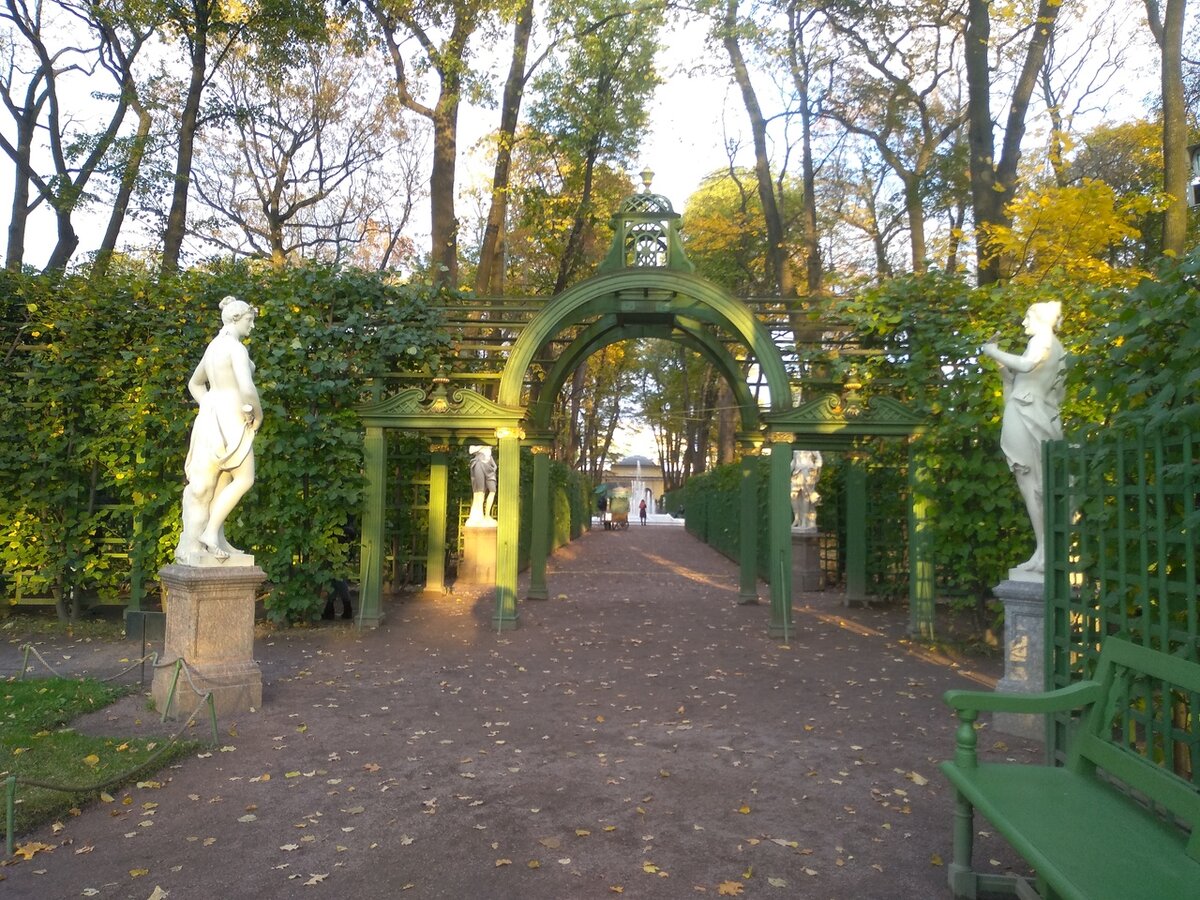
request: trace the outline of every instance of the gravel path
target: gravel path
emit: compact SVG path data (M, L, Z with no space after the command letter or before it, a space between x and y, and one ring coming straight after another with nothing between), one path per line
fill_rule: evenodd
M553 600L520 604L520 629L498 635L491 626L491 592L459 593L438 601L392 602L380 629L365 633L343 624L262 634L254 650L264 672L264 709L220 722L222 746L154 775L155 787L129 788L50 829L21 837L56 847L0 868L0 896L16 898L393 898L683 898L703 895L781 898L945 898L953 800L935 765L952 754L953 719L938 699L946 688L990 686L1001 673L998 659L955 661L905 640L906 609L843 609L835 592L796 596L794 633L788 646L767 637L768 606L737 606L737 566L673 526L633 526L622 532L593 531L553 556L547 576ZM41 640L46 658L70 671L112 672L141 649L133 643L80 642ZM166 732L137 695L87 719L80 727L100 733ZM1006 756L1038 760L1040 747L984 731L979 744ZM1000 870L1018 862L997 838L982 837L976 857ZM0 673L19 667L18 639L0 646Z

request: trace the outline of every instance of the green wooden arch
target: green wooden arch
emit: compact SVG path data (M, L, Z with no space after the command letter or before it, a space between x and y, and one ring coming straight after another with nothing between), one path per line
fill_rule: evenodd
M499 385L498 401L502 406L519 407L525 374L538 352L558 334L592 316L614 315L627 324L674 324L682 318L716 326L742 341L762 369L770 391L772 411L782 411L790 407L790 384L781 355L766 329L747 306L711 282L690 273L657 269L630 269L588 279L551 300L523 331L513 347Z
M604 347L625 340L644 338L653 338L682 343L699 353L716 365L733 391L741 415L743 431L758 428L758 407L736 361L723 344L705 330L677 321L673 327L669 324L627 324L614 314L602 317L586 329L560 356L542 384L539 400L533 405L530 419L535 428L544 429L549 427L555 398L579 363Z
M790 465L793 446L847 450L865 436L908 437L923 430L921 418L889 398L859 398L857 384L847 379L842 392L818 397L795 408L783 350L793 339L784 327L777 347L765 320L750 305L696 274L682 247L678 216L666 198L648 191L629 197L613 217L613 244L597 275L544 302L526 297L484 343L475 332L481 323L473 314L491 309L447 307L452 324L470 337L458 348L470 361L479 389L447 390L453 377L472 382L452 364L432 375L433 390L409 389L358 409L366 430L363 453L369 483L364 510L361 607L367 621L379 621L386 450L384 432L395 427L416 430L431 438L428 588L442 588L441 553L444 537L447 458L453 443L471 437L499 446L497 521L488 540L494 541L496 629L517 625L518 539L520 531L522 446L529 449L533 467L529 599L546 599L545 564L549 549L549 425L553 403L573 369L596 350L621 340L650 336L690 346L714 364L733 389L741 413L743 456L741 478L741 603L756 601L757 522L765 516L769 522L770 635L787 638L791 625ZM913 504L913 560L913 600L921 599L921 621L932 618L932 577L919 539L923 515ZM729 344L744 346L770 393L769 410L761 409ZM771 449L767 509L759 508L756 454ZM534 362L548 367L538 398L527 409L525 392ZM861 477L846 501L862 518L866 503ZM484 382L498 385L494 400L484 396ZM857 544L865 548L865 520Z
M780 414L791 408L791 386L781 353L763 324L748 306L716 285L691 273L689 267L671 268L660 265L636 265L592 277L549 301L524 328L511 350L498 386L497 401L502 408L520 408L528 369L549 342L568 330L598 316L575 338L550 371L542 400L525 420L532 430L549 422L548 406L575 365L600 347L626 337L652 335L689 344L715 363L735 389L747 433L762 429L762 418L738 365L713 332L721 332L744 345L763 373L770 395L770 412ZM517 623L518 537L520 510L520 448L524 430L503 428L496 431L499 448L495 624L498 629ZM790 626L791 569L789 459L781 453L771 467L771 569L780 575L771 579L771 634L786 634ZM534 455L534 492L537 497L546 478L544 454ZM531 574L531 598L544 596L544 572L535 567ZM532 526L534 535L542 534L541 509L535 502ZM753 594L753 585L742 589L747 600ZM756 551L751 545L742 554L750 559ZM747 504L753 491L746 487ZM545 555L536 547L534 558ZM615 240L616 250L625 246Z

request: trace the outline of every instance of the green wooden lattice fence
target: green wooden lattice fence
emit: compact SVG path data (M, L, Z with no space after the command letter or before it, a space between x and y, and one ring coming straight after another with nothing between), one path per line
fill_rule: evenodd
M1047 531L1046 622L1046 687L1055 689L1092 674L1105 636L1121 633L1133 642L1194 660L1200 659L1200 611L1198 607L1196 530L1200 523L1200 443L1193 432L1135 433L1082 444L1063 441L1046 444ZM1200 777L1200 731L1189 727L1189 719L1200 711L1200 696L1147 694L1144 716L1124 724L1160 754L1174 754L1177 771L1195 779ZM1047 747L1050 755L1061 756L1071 722L1063 714L1050 721ZM1167 701L1176 709L1165 718L1155 707Z

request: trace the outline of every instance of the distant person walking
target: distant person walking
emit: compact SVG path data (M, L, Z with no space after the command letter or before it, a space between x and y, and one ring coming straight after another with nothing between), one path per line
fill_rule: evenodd
M645 526L647 523L647 504L645 499L641 499L639 506L639 516L641 525Z

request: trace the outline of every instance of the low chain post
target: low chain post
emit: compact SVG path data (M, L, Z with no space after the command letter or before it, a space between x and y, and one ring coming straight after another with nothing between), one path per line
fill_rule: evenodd
M15 850L15 803L17 780L16 775L9 775L6 781L6 851L8 857L12 857Z

